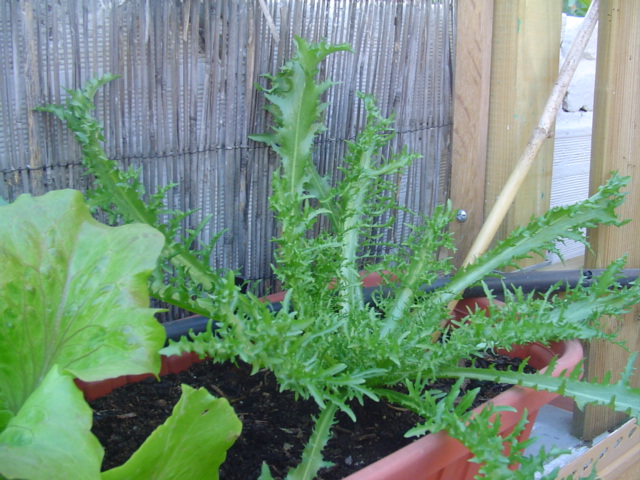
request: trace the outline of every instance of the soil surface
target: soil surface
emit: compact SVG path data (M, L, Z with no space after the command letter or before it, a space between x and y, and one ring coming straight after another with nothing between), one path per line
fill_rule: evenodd
M250 376L251 368L245 365L217 364L205 361L193 365L186 371L161 377L161 381L149 378L139 383L121 387L108 395L89 403L94 411L93 432L105 448L104 470L124 463L158 425L163 423L180 397L182 382L195 387L205 387L216 396L227 397L243 424L242 433L230 450L219 472L222 480L257 480L263 461L268 464L274 478L283 478L288 470L296 465L313 426L312 417L319 413L314 401L295 400L292 392L280 392L272 374L266 370ZM323 452L326 460L333 462L336 466L321 470L319 478L325 480L341 479L413 441L404 437L404 433L422 420L417 415L383 401L379 402L366 401L364 406L352 405L359 422L355 423L343 413L338 412L338 422L333 429L333 436ZM478 404L492 398L510 386L487 382L470 382L466 388L482 387ZM479 361L497 363L506 368L517 365L520 361L504 357ZM444 389L451 383L444 382L434 387Z

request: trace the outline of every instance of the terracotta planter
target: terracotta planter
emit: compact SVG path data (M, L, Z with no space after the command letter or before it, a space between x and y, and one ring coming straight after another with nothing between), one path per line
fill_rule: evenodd
M409 445L349 476L346 480L472 480L478 471L479 465L467 461L471 458L470 452L459 442L441 432L420 438ZM526 408L528 423L520 437L521 441L527 439L540 408L560 396L554 393L544 392L516 386L493 398L492 403L499 405L508 405L515 408L517 412L505 412L501 413L502 435L510 432L520 419ZM515 358L529 358L530 364L539 370L544 370L554 356L559 355L553 374L558 377L565 369L571 371L584 356L580 341L555 342L548 347L536 343L524 346L517 346L509 352L500 352ZM137 382L151 374L123 376L98 382L86 382L76 381L85 394L85 398L90 401L109 393L114 389L126 384ZM179 356L163 357L160 375L181 372L200 360L196 354L186 354ZM484 298L463 299L455 309L454 316L458 319L465 317L468 308L486 308L488 300ZM379 284L380 279L376 275L365 278L364 285L370 286ZM266 297L273 302L281 301L283 293ZM190 326L184 332L191 328L193 318L184 321ZM484 407L480 406L474 411L479 411Z

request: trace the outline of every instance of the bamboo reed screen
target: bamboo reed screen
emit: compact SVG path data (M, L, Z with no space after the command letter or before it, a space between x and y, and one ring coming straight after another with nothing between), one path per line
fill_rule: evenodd
M31 110L39 105L64 101L63 87L78 88L88 79L107 72L122 75L96 95L96 114L105 126L105 150L125 167L139 167L148 193L171 182L180 184L168 194L168 207L186 210L199 209L184 225L193 230L208 214L213 216L198 238L204 242L217 232L225 231L214 250L211 263L220 268L237 268L247 279L262 280L262 290L270 284L273 238L276 229L268 205L270 179L277 159L261 145L248 140L248 134L263 132L270 127L263 100L254 87L264 73L275 72L293 52L293 36L297 34L309 40L351 44L354 52L333 54L323 67L322 76L342 83L328 92L327 130L317 142L315 157L321 171L332 176L345 147L344 140L353 139L363 122L363 106L356 96L356 90L375 94L384 114L395 113L398 133L391 148L392 153L404 145L423 156L398 181L401 186L401 203L425 213L447 197L452 113L451 108L455 0L42 0L0 1L0 196L10 201L22 193L41 194L52 189L69 188L86 189L90 180L83 173L78 147L66 128L52 116Z

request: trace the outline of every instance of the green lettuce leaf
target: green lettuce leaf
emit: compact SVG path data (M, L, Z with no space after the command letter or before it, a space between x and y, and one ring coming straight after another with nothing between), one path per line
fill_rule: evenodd
M163 237L150 227L136 224L119 227L107 227L92 218L79 191L64 190L51 192L39 198L23 195L12 204L0 208L0 350L0 410L7 409L16 412L55 364L82 380L93 381L123 375L160 371L160 358L157 352L164 345L165 331L153 316L156 310L148 308L149 301L146 284L149 275L163 246Z
M115 228L104 226L91 217L80 192L65 190L52 192L38 198L23 194L12 205L0 206L0 356L0 478L99 478L102 449L90 432L91 411L73 381L74 377L89 381L145 372L158 373L160 365L159 349L164 345L165 331L153 316L156 310L148 308L147 280L163 247L164 238L152 228L142 225L129 225Z
M99 479L103 450L99 442L90 432L92 417L91 409L69 375L61 374L58 367L54 366L0 435L0 477L40 480L81 478L85 480Z
M125 464L103 473L102 479L107 480L142 480L147 479L164 480L175 479L186 480L217 479L219 467L226 457L226 451L235 441L241 430L241 423L226 399L218 399L209 394L204 388L194 389L187 385L182 385L182 397L175 407L170 418L161 426L155 430Z

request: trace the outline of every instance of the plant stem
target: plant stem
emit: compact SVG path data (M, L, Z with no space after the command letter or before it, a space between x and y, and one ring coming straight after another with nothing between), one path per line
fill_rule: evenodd
M341 292L347 291L342 302L342 310L347 314L353 309L364 309L364 302L360 277L357 268L357 251L359 244L360 229L367 193L371 180L368 174L371 164L372 148L360 152L357 168L362 172L350 190L351 194L347 196L347 202L342 223L343 234L342 239L342 252L340 270L342 280L345 284Z
M418 260L410 264L410 270L407 277L405 286L398 291L392 308L387 316L385 320L385 324L380 333L380 338L386 337L394 329L398 322L406 313L407 309L410 305L415 295L414 291L420 278L420 273L427 268L430 258L429 252L425 249L419 252Z

